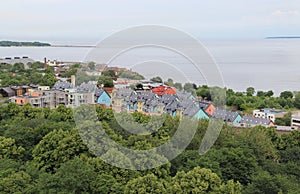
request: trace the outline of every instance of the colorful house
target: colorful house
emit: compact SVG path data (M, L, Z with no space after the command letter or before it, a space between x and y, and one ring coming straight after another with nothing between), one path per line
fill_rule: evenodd
M216 109L216 108L213 104L212 102L202 101L198 101L200 108L201 108L210 116L212 116L214 112Z
M27 101L26 97L15 97L10 100L13 102L14 102L20 106L22 106L26 104L27 102Z
M97 104L104 105L108 107L110 106L111 102L111 98L109 94L103 89L96 89L95 96L96 94L97 100Z
M156 95L161 96L165 94L174 95L175 95L177 90L175 89L177 88L166 86L158 86L156 87L151 90L152 92L158 94Z
M202 119L208 119L210 118L208 114L201 108L198 106L196 105L198 104L194 104L192 105L187 109L183 111L183 116L188 116L199 120Z

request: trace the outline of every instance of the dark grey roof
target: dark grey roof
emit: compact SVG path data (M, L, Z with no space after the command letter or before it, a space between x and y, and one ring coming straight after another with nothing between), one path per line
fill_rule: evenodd
M240 124L241 122L242 124L255 125L269 125L271 121L267 119L263 118L258 118L250 116L244 116L241 120Z
M167 94L165 94L161 96L160 102L164 103L166 105L174 101L175 99L176 101L176 96Z
M82 93L92 93L96 92L97 86L93 84L86 83L82 83L81 85L77 87L77 92Z
M165 111L169 113L172 112L176 111L179 107L180 106L180 102L176 100L173 101L169 103L165 106Z
M221 119L228 122L233 122L239 114L238 112L229 111L224 109L216 109L214 112L213 117L216 118Z
M135 92L131 89L124 88L117 90L117 92L115 98L123 99L126 98L128 98Z
M138 94L138 96L137 101L141 102L145 102L154 98L156 94L152 92L142 92Z
M200 107L204 110L206 110L209 106L211 103L211 102L202 101L198 101Z
M179 106L181 110L184 110L191 106L193 103L194 105L194 101L190 99L185 99L181 101Z
M13 91L10 87L6 87L1 89L3 90L3 91L9 95L7 96L11 96L15 95L14 89Z
M59 81L57 82L56 82L53 88L55 90L62 90L69 89L73 88L73 87L72 83L66 81L64 82Z
M191 93L183 91L177 91L176 95L179 100L189 99L192 95Z
M129 101L132 102L137 102L138 96L136 93L132 93L129 98Z
M183 111L183 115L186 116L193 117L201 108L195 103L192 104L187 108Z
M100 97L103 93L104 92L106 91L102 88L101 89L97 88L95 90L95 95L96 97Z

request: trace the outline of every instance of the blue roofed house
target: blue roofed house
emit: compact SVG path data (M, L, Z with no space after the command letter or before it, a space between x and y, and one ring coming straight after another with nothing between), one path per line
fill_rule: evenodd
M97 88L95 91L95 95L97 98L97 104L104 105L107 107L109 107L111 103L111 98L110 96L103 88L99 89Z

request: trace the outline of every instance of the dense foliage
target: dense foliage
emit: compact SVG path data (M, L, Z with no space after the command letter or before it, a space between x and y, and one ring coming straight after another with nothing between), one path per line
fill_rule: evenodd
M11 86L17 86L31 84L38 84L44 86L53 86L57 80L54 76L52 67L48 67L47 69L44 69L44 63L36 62L29 65L29 68L25 69L25 65L21 63L17 63L13 65L7 64L2 64L0 70L0 87Z
M29 104L19 108L16 104L9 103L0 107L0 193L223 193L271 193L300 193L300 132L296 131L279 136L273 128L258 127L252 128L238 129L225 124L217 141L211 150L202 156L197 153L209 121L203 120L199 121L197 131L192 141L185 151L181 153L178 157L169 163L151 170L137 171L122 169L107 164L91 153L83 142L74 123L73 110L62 106L54 110L33 108ZM110 137L121 145L135 149L149 149L165 143L176 131L180 121L178 118L172 118L168 116L159 130L149 135L144 136L132 134L122 129L116 121L112 110L98 107L96 109L99 120L105 128L106 132ZM150 122L150 117L139 113L133 113L134 120L140 123ZM125 158L118 159L121 163ZM124 114L124 120L129 116Z

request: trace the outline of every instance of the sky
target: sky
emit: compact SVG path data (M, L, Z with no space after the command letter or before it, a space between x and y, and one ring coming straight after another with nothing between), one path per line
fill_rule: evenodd
M12 0L6 1L2 0L0 4L0 40L35 40L56 41L77 39L94 41L108 36L113 33L132 26L145 25L163 25L172 27L186 32L198 38L207 39L259 38L263 38L267 36L300 36L300 0L199 0L126 0L110 0L108 1L100 0Z

